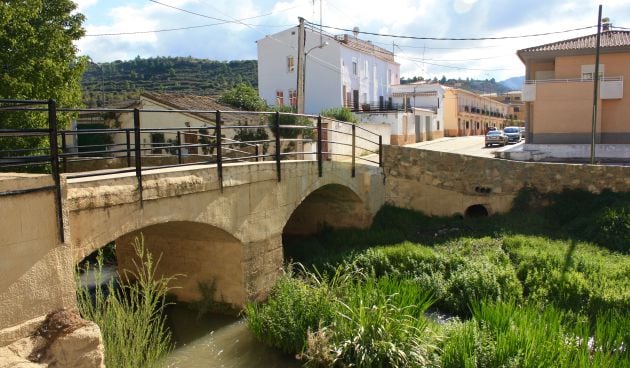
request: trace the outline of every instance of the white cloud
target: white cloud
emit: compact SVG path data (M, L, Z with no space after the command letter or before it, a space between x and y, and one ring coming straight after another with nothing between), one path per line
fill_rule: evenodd
M626 0L565 1L561 0L530 0L525 8L522 3L502 0L391 0L385 3L381 0L322 0L323 24L350 30L357 25L362 31L386 33L411 36L460 37L500 36L539 33L587 26L596 24L597 8L595 1L604 3L604 16L609 16L614 24L626 27L630 24L621 24L624 19L630 19L630 3ZM256 57L256 46L254 41L297 24L299 15L314 23L320 23L320 2L311 0L176 0L163 2L167 4L220 19L240 19L256 17L245 21L249 26L236 23L181 31L107 37L86 37L78 43L81 51L99 61L155 56L184 56L203 57L221 60L251 59ZM391 49L393 41L398 45L395 49L403 76L421 75L425 77L493 77L500 79L523 74L523 66L515 55L518 49L592 33L592 29L586 31L523 39L476 41L438 41L381 37L361 35L380 46ZM85 26L88 34L142 31L217 23L217 21L179 11L159 4L137 0L110 0L106 2L93 0L80 0L80 4L88 18ZM335 34L343 31L332 29L324 29ZM410 59L423 59L425 63Z
M455 0L453 4L453 7L456 12L460 14L464 14L470 11L477 2L477 0Z

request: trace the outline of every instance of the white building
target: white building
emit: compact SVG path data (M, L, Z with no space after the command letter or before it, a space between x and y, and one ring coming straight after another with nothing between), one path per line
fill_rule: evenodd
M444 136L445 106L446 91L450 88L436 83L422 83L417 83L392 86L392 94L393 104L401 107L404 111L408 111L412 113L413 124L409 124L409 130L414 132L413 136L408 134L396 139L402 144L415 143L410 138L416 142L440 138ZM397 140L392 137L393 142Z
M395 62L393 53L354 36L345 34L334 36L305 26L305 51L306 56L304 65L305 71L305 113L317 114L328 108L347 106L356 111L385 108L391 103L391 85L399 83L400 65ZM297 106L297 77L298 25L257 41L258 57L258 86L260 96L271 106Z

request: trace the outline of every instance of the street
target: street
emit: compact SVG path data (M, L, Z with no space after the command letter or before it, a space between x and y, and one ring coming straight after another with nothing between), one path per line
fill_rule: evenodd
M494 153L498 150L502 150L508 147L512 147L516 144L509 144L505 147L497 146L485 147L484 136L467 136L463 137L450 137L440 138L435 140L422 142L406 145L408 147L419 148L429 150L456 153L474 156L495 158ZM523 143L515 143L519 145Z

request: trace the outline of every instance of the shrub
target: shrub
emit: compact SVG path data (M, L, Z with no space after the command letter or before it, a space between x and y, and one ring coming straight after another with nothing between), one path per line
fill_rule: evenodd
M346 107L339 108L332 108L322 111L320 115L327 117L332 118L336 120L353 123L358 123L358 119L351 110Z
M329 349L322 349L315 344L311 344L305 355L311 365L320 364L360 367L399 367L422 366L428 364L430 356L435 347L432 343L433 336L427 328L428 323L423 314L432 303L431 295L417 286L413 281L394 278L376 278L372 276L363 280L353 281L349 280L340 286L343 291L337 301L338 312L331 324L314 335L313 341L327 341Z
M322 284L316 286L308 283L304 280L293 276L289 273L278 280L265 304L249 303L246 307L245 311L250 329L259 340L284 352L293 354L302 352L307 343L307 332L312 331L317 331L321 325L325 325L331 322L334 313L333 304L326 287Z
M312 139L314 135L312 127L314 126L311 121L306 117L295 115L290 107L286 106L277 106L270 110L279 113L279 118L278 123L280 127L279 134L281 138L294 139L300 136L304 138ZM277 133L275 127L275 119L276 114L270 114L267 119L269 128L276 137ZM300 126L305 128L294 128L290 127L286 128L282 128L282 126Z

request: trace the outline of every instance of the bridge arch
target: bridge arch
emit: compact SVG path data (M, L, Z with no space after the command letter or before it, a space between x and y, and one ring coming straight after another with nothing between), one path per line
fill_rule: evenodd
M160 262L156 270L158 276L166 276L179 275L170 285L174 288L170 292L178 301L189 302L200 300L204 297L202 289L213 292L213 300L236 306L243 306L247 298L243 268L243 245L239 240L224 230L214 226L203 223L184 221L172 221L148 226L123 235L116 240L116 253L119 271L136 269L133 263L135 256L132 244L135 238L143 236L146 249L152 253L156 259L160 256Z
M354 190L347 186L335 183L330 183L322 186L314 190L304 197L297 207L292 212L287 220L283 229L283 235L307 235L316 233L324 226L335 228L364 228L370 225L372 219L372 215L366 207L364 202Z

